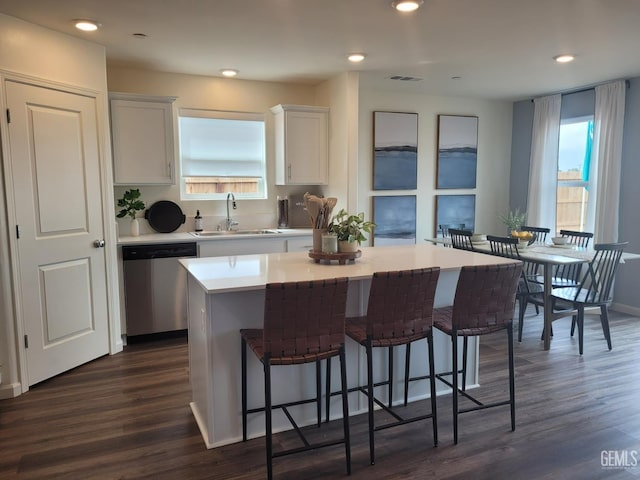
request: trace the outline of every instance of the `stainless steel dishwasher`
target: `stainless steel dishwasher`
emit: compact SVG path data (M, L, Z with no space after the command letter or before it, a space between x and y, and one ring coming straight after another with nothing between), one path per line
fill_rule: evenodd
M124 278L126 329L127 337L178 331L187 329L186 272L178 263L178 259L197 256L197 245L194 241L186 243L130 245L122 247Z

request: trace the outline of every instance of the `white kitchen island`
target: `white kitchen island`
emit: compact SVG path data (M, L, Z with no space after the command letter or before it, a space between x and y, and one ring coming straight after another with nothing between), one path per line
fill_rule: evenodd
M263 323L264 288L267 283L315 280L346 276L350 281L347 305L347 315L365 314L371 276L378 271L401 270L439 266L441 270L436 296L436 307L452 303L459 270L464 265L482 265L514 262L499 257L424 244L362 248L362 256L354 262L345 265L316 263L306 253L298 252L185 259L179 260L188 273L189 363L192 397L191 408L208 449L240 441L242 437L241 419L240 328L261 328ZM315 397L315 367L314 363L297 367L272 368L273 404ZM348 386L366 384L366 362L364 350L347 337L346 345ZM253 355L248 355L248 407L252 408L264 406L264 385L262 365ZM434 334L435 370L441 372L451 370L450 339L436 330ZM425 339L424 348L412 347L411 376L428 373L426 345ZM394 402L401 400L404 363L404 347L394 349L395 378L399 382L394 388ZM470 342L467 384L470 388L477 384L477 342ZM293 410L300 425L315 422L315 405L309 404ZM264 435L264 415L254 414L248 418L248 437ZM350 415L365 413L367 399L357 391L349 395ZM429 392L427 382L412 382L409 392L411 401L428 398ZM387 349L375 349L376 372L387 372ZM274 432L290 428L289 422L277 409L273 417ZM340 397L336 395L331 407L331 418L342 416ZM339 390L338 362L333 362L336 369L332 374L333 391ZM449 389L440 383L438 392L445 392ZM381 387L378 396L385 398L385 388Z

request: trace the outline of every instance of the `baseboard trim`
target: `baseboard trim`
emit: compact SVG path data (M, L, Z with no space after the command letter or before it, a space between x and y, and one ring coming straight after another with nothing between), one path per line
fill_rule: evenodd
M6 399L13 398L18 396L22 393L21 384L19 383L14 383L10 384L4 384L0 385L0 399Z
M636 307L628 305L616 303L612 303L609 308L614 311L631 315L636 316L640 316L640 307Z

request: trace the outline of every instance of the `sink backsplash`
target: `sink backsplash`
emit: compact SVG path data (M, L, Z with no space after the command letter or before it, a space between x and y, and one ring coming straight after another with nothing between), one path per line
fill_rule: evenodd
M264 213L266 214L232 215L232 218L239 224L233 228L245 229L276 228L277 224L276 213ZM218 225L222 230L226 218L225 216L213 215L202 215L203 223L203 230L217 230ZM117 224L119 236L128 236L130 233L130 219L127 217L123 219L117 219ZM178 228L174 233L185 232L191 232L195 230L195 221L193 216L187 216L185 223ZM141 235L156 233L150 226L147 220L142 217L138 217L139 226Z

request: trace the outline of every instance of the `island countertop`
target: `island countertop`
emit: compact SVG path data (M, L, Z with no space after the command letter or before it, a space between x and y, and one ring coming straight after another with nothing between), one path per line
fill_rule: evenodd
M207 448L213 448L242 440L241 391L241 346L239 330L243 328L263 328L265 285L269 283L328 279L336 277L349 277L349 289L346 310L348 317L366 314L368 291L374 272L434 267L441 268L434 302L435 306L450 305L453 299L460 268L467 265L509 264L515 260L427 244L392 246L363 247L361 256L353 263L317 263L304 252L277 253L180 259L180 263L188 271L187 286L188 290L190 378L192 393L191 408ZM315 364L299 365L296 371L276 369L272 374L274 404L316 397ZM346 346L348 386L352 388L364 384L365 380L362 366L366 364L366 355L357 343L347 339ZM248 394L248 405L261 405L264 401L261 388L255 388L263 383L263 369L259 360L249 359L247 373L251 387ZM450 371L451 340L436 330L434 338L436 372ZM469 344L469 362L467 370L467 389L478 385L477 340ZM297 406L296 418L299 425L309 425L317 420L315 404ZM247 427L249 438L264 435L264 413L249 415ZM426 348L411 349L412 368L425 374L428 364ZM426 382L414 382L409 391L409 402L428 398L430 392ZM366 402L355 390L350 396L349 415L366 412ZM276 416L274 432L291 428L284 416ZM373 362L388 362L387 348L374 352ZM396 375L395 401L399 401L403 391L402 375ZM394 365L401 365L405 359L405 349L394 349ZM338 396L330 401L335 404L331 409L333 419L342 416ZM448 386L442 384L438 393L448 393ZM336 390L335 375L332 390Z
M355 261L340 265L335 262L329 263L324 262L316 263L304 252L296 252L180 259L180 262L207 293L218 293L260 289L268 283L317 280L339 277L348 277L353 280L370 278L374 272L426 268L437 266L444 270L456 270L465 265L478 266L491 264L514 263L511 259L426 244L368 247L362 247L362 256Z

